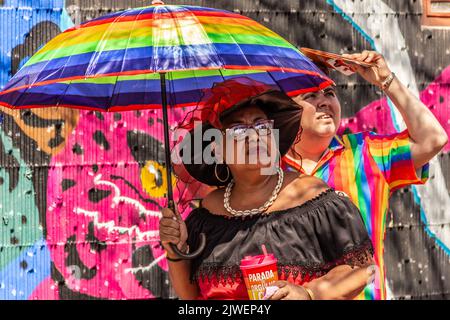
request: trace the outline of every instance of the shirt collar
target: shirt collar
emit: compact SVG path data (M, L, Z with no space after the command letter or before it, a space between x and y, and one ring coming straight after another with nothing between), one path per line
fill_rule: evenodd
M328 148L332 151L334 151L339 150L344 148L345 146L342 140L339 136L335 135L330 143L330 144Z
M326 162L325 158L329 157L330 156L329 152L333 152L333 154L338 150L344 149L346 147L345 146L340 136L335 135L331 141L328 147L328 149L321 158L318 163L318 166L325 161ZM302 168L298 167L298 163L291 157L287 154L284 157L284 158L287 164L293 167L302 172L304 172Z

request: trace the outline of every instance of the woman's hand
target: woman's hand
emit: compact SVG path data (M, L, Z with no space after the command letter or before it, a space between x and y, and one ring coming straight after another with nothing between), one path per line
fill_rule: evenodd
M163 216L160 221L159 228L160 238L162 245L167 252L167 257L174 259L178 258L171 249L170 244L172 243L176 245L182 252L186 252L187 244L187 228L185 223L178 214L169 209L165 208L161 211ZM169 273L170 281L178 297L184 300L193 300L199 298L199 289L196 282L191 282L190 279L191 265L190 260L182 260L178 262L169 263Z
M311 298L307 292L303 287L290 283L286 281L278 281L271 285L279 287L279 288L268 300L311 300Z
M343 57L355 59L362 62L370 63L374 63L376 65L373 67L365 67L357 65L352 66L365 80L376 86L381 87L382 84L391 73L391 71L388 66L384 57L380 53L373 51L368 51L366 50L361 53L349 54L342 54Z
M176 256L172 250L169 244L172 243L176 245L180 251L185 252L187 251L187 244L186 242L188 237L187 228L185 222L176 214L172 210L165 208L161 210L163 216L160 221L159 228L160 240L170 259L171 258L176 258Z

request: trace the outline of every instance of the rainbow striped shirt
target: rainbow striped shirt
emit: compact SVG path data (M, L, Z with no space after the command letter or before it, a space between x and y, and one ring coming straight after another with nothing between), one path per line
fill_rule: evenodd
M334 137L328 149L324 154L311 174L322 179L332 188L345 192L357 206L360 210L374 248L374 259L379 269L374 281L359 295L357 299L377 300L386 298L384 259L383 255L384 249L385 222L389 204L389 196L395 190L411 184L424 184L428 177L429 169L428 163L422 168L421 177L417 176L412 159L408 131L389 135L378 135L371 132L365 132ZM284 156L284 168L291 171L295 170L304 173L298 162L288 156Z

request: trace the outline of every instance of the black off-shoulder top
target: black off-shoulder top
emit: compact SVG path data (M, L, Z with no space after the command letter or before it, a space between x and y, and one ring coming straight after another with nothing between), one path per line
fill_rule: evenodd
M338 194L333 189L328 189L314 198L298 206L283 210L274 211L266 215L261 215L246 217L227 217L213 214L203 207L194 209L186 220L189 235L187 241L190 248L194 249L198 247L200 233L205 233L207 241L206 247L202 254L191 262L191 280L195 281L201 278L229 279L234 280L238 277L242 277L239 267L241 259L249 255L262 255L261 245L265 245L269 253L273 253L278 260L278 273L282 279L287 279L290 275L295 279L299 277L312 279L323 275L338 265L345 264L353 266L358 265L364 265L371 260L373 253L373 248L359 210L348 197Z

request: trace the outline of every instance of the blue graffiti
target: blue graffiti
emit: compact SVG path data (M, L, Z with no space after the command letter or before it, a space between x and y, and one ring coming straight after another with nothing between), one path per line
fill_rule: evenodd
M65 9L65 0L43 0L39 1L33 0L5 0L0 3L0 33L2 34L0 46L0 90L12 76L12 54L13 50L24 43L31 30L40 23L47 22L52 23L62 31L74 25ZM45 240L41 239L31 246L26 248L13 260L0 271L0 300L27 300L38 285L50 276L51 264L50 253L46 245ZM20 69L30 57L23 56L17 65ZM5 116L0 113L0 126ZM2 248L6 251L10 248Z
M3 88L12 75L12 52L14 48L22 44L32 28L42 22L51 22L58 26L60 30L64 30L74 25L65 9L65 0L49 0L45 1L17 0L5 0L0 8L0 15L3 17L0 20L0 31L2 35L0 46L0 89ZM23 66L30 57L23 57L19 64L19 67Z
M0 271L0 300L26 300L30 297L37 286L50 276L51 272L51 256L45 241L41 239L32 246L23 251L21 255Z

